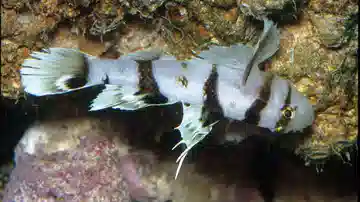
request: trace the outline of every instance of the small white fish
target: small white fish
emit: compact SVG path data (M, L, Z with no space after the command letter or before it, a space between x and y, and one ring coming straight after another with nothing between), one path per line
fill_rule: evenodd
M275 54L279 47L279 32L272 21L264 19L264 30L255 48L240 43L229 47L211 46L209 50L203 51L195 58L181 62L170 56L166 56L160 52L147 52L141 51L130 54L117 59L102 59L91 56L74 49L60 48L51 48L42 52L35 52L31 54L32 58L24 61L21 71L22 83L26 92L38 96L66 93L96 85L105 85L105 89L92 101L90 110L99 110L107 108L133 110L156 105L169 105L178 102L183 103L183 118L179 128L182 139L174 148L181 144L186 144L186 149L177 160L179 164L175 178L178 174L183 161L188 153L195 145L206 137L218 121L205 125L206 117L206 101L211 99L217 103L222 112L224 118L243 122L278 133L298 132L312 125L314 117L314 112L312 106L306 97L296 90L296 88L287 81L269 72L262 71L258 68L260 64ZM149 97L162 97L156 104Z

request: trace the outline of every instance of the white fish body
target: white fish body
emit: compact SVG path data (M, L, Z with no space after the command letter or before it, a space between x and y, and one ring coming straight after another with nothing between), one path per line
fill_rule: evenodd
M115 60L97 58L73 49L57 48L52 48L44 52L35 52L30 55L34 58L26 59L21 70L22 82L26 92L39 96L66 93L95 85L105 85L105 89L91 102L91 110L99 110L112 107L116 109L135 110L149 106L172 104L176 102L183 102L183 120L178 128L181 132L182 140L179 144L185 144L187 148L178 158L179 166L175 176L177 176L183 161L191 148L207 136L217 121L204 126L203 114L206 107L205 102L209 99L215 100L226 118L241 121L276 132L283 133L301 131L312 124L314 117L313 109L307 98L300 93L287 81L269 72L260 71L259 65L275 54L279 46L279 33L272 21L265 19L263 33L258 43L254 48L241 44L233 45L229 47L212 46L207 50L200 53L197 58L184 61L177 61L174 57L162 55L161 52L136 52ZM166 99L160 102L156 103L149 102L148 96L161 96Z

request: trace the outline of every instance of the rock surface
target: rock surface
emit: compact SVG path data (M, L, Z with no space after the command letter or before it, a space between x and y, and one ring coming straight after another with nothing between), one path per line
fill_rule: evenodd
M323 45L324 45L329 48L339 48L343 43L342 38L343 40L344 27L344 23L345 19L334 15L330 15L322 16L318 14L312 13L314 12L309 12L310 18L314 26Z
M184 166L178 180L173 179L176 166L173 160L159 160L154 152L138 149L130 144L126 136L131 135L124 125L117 123L113 123L109 120L103 120L92 118L78 118L59 121L40 122L34 125L27 131L17 147L15 156L16 166L12 173L9 184L6 186L4 201L36 201L40 200L53 201L59 200L72 201L129 201L133 200L142 201L155 201L164 202L169 200L178 202L183 201L216 201L220 202L251 201L263 201L258 193L251 184L245 182L226 185L222 182L216 176L212 179L194 171L194 165L189 164Z
M240 0L242 1L237 1L240 8L246 15L254 17L260 19L263 17L273 17L282 22L290 22L296 20L304 7L305 1L303 0L285 0L281 1L273 0L264 1L260 0Z
M258 183L252 176L249 161L254 158L251 144L244 144L238 147L237 151L227 151L222 148L208 148L197 158L193 156L195 161L185 163L177 180L173 179L176 166L175 160L177 155L158 153L158 149L151 148L151 141L145 141L144 133L130 126L126 121L121 122L117 119L101 117L97 118L80 116L79 118L68 118L56 121L40 121L30 127L25 134L16 149L15 161L16 165L12 172L4 194L3 201L124 201L164 201L183 202L187 201L210 202L259 202L264 201L257 189ZM351 176L349 170L334 178L333 173L322 176L314 174L313 169L305 168L283 158L279 169L273 175L280 171L280 178L274 178L275 190L275 201L330 201L349 202L356 201L356 191L352 187ZM343 168L336 166L336 173ZM343 183L343 187L335 186L339 183ZM132 138L140 136L136 141ZM264 171L270 168L262 167Z

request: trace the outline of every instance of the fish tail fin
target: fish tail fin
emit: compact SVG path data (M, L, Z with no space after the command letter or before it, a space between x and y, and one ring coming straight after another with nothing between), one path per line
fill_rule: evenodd
M30 54L31 58L26 59L23 63L20 71L22 84L24 88L25 92L38 96L64 93L81 88L86 86L88 75L88 56L76 49L62 48L51 48L49 49L44 49L39 52L34 52Z

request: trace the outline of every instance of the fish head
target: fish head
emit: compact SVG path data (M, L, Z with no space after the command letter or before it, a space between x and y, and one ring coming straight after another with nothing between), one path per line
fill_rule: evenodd
M258 126L269 129L269 130L278 134L291 133L302 133L306 129L312 126L314 119L314 111L312 105L307 97L296 89L289 81L278 76L274 76L268 89L269 95L264 101L266 103L264 108L261 109L260 115L260 119L258 123Z
M284 133L293 133L302 132L307 128L311 127L314 121L314 110L312 105L307 97L300 92L293 86L291 84L290 89L291 89L290 96L290 102L282 106L279 111L280 116L276 123L274 128L275 132Z

